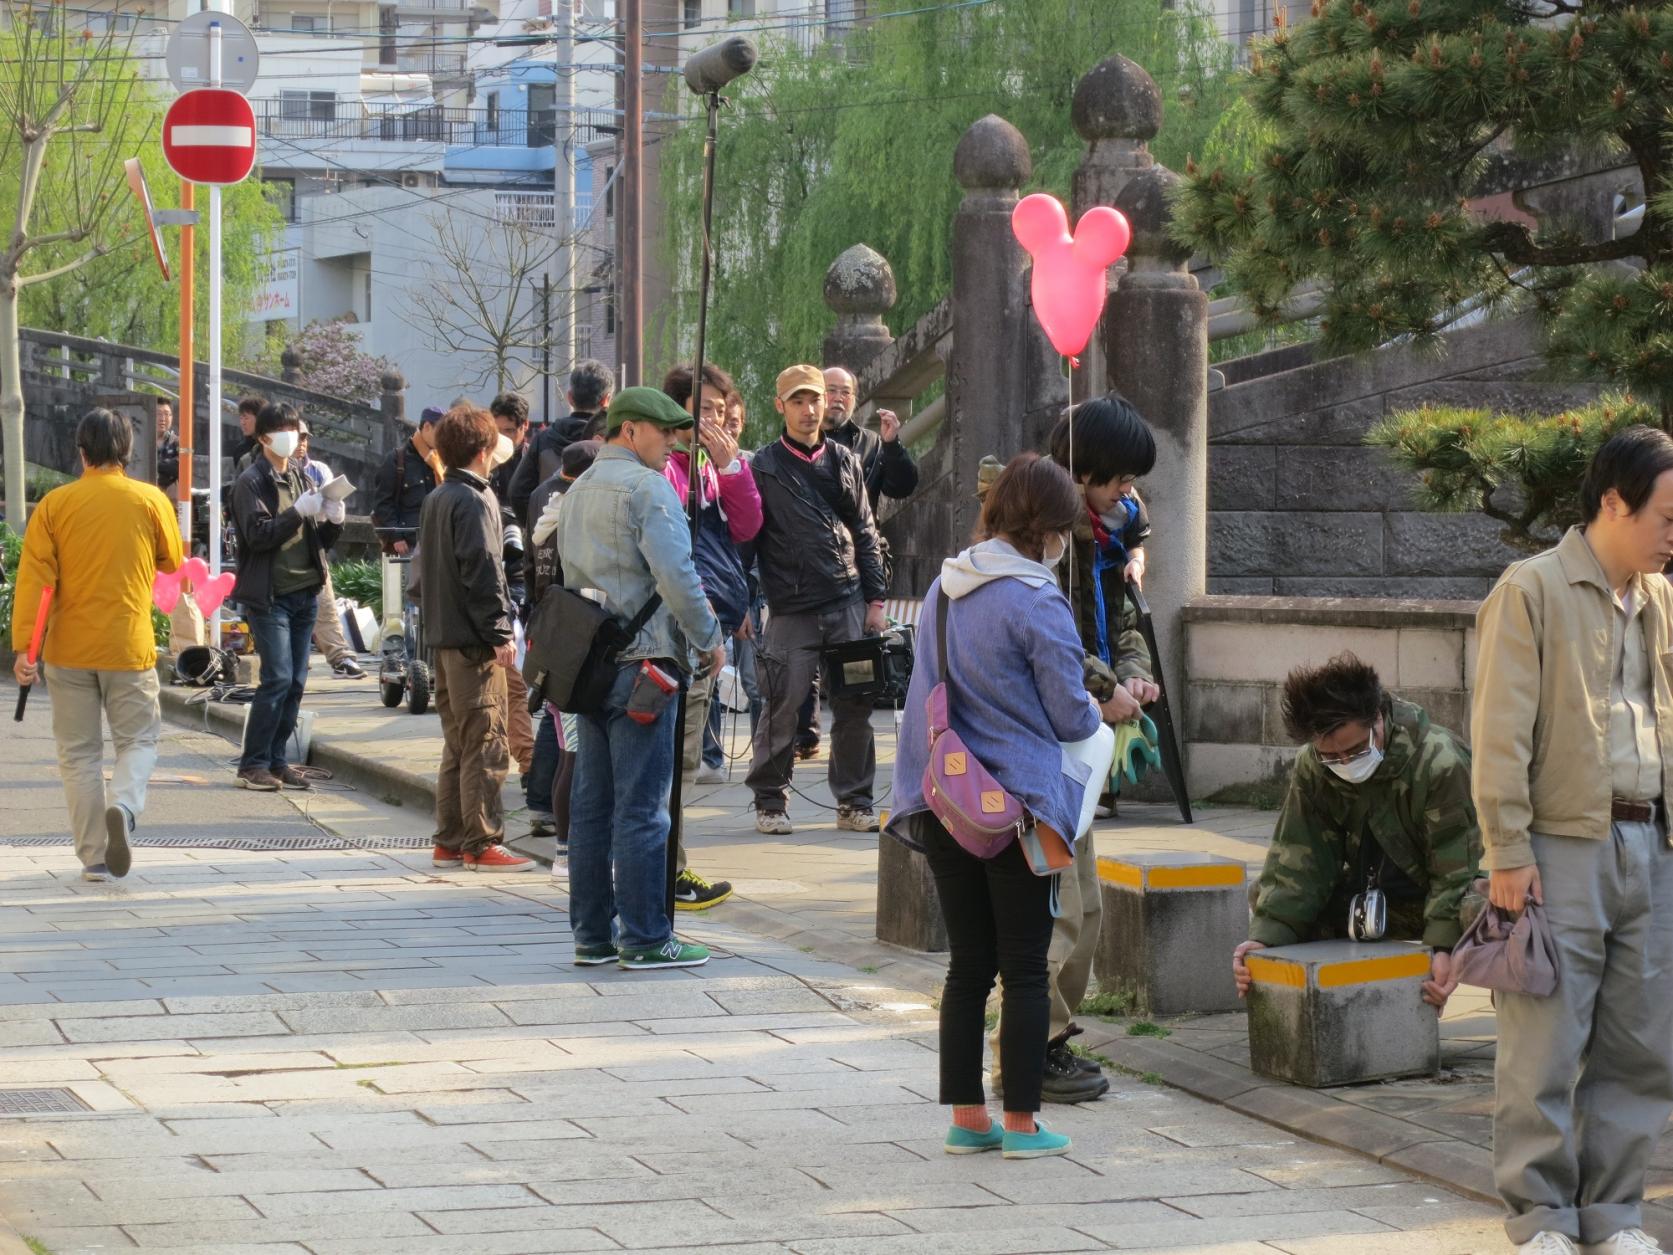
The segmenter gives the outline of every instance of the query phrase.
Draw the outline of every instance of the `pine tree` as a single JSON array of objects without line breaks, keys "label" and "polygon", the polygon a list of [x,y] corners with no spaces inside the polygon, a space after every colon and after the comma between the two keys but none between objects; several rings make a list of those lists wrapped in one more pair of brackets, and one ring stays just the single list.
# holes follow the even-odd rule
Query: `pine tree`
[{"label": "pine tree", "polygon": [[[1319,330],[1327,351],[1363,351],[1401,337],[1433,343],[1450,312],[1477,298],[1494,308],[1531,308],[1543,316],[1547,359],[1557,377],[1608,382],[1652,401],[1662,425],[1673,431],[1673,0],[1315,0],[1312,20],[1278,31],[1256,52],[1244,81],[1248,103],[1277,133],[1253,175],[1237,175],[1218,165],[1191,165],[1176,210],[1180,240],[1223,259],[1232,285],[1268,323],[1281,322],[1284,300],[1299,284],[1318,283],[1326,292]],[[1483,217],[1469,204],[1492,157],[1619,154],[1641,176],[1648,203],[1638,230],[1615,239],[1586,239],[1559,223],[1528,225]]]}]

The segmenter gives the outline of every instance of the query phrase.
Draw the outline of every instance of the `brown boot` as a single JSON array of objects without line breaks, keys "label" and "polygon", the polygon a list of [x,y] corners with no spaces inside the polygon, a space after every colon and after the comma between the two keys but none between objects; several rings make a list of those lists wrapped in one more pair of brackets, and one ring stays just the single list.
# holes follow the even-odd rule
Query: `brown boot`
[{"label": "brown boot", "polygon": [[237,777],[239,787],[255,791],[279,791],[283,783],[267,769],[262,767],[240,770]]}]

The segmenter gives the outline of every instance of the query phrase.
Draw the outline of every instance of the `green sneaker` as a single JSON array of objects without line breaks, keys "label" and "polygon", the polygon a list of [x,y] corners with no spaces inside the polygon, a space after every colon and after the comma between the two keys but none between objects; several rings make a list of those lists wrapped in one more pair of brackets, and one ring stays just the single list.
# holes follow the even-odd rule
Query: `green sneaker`
[{"label": "green sneaker", "polygon": [[591,966],[607,964],[617,960],[619,952],[615,944],[605,943],[600,945],[577,945],[573,962],[577,966]]},{"label": "green sneaker", "polygon": [[701,945],[684,942],[673,936],[659,947],[634,950],[622,950],[618,965],[625,970],[696,967],[707,963],[710,957],[709,949]]},{"label": "green sneaker", "polygon": [[1006,1159],[1036,1158],[1067,1155],[1071,1148],[1071,1141],[1067,1136],[1051,1132],[1036,1119],[1036,1130],[1030,1133],[1003,1132],[1001,1156]]}]

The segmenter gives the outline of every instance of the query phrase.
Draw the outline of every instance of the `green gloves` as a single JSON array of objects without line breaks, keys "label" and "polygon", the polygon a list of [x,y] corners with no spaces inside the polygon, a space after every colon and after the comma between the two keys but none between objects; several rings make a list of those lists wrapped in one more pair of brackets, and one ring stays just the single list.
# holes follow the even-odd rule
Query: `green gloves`
[{"label": "green gloves", "polygon": [[1161,767],[1161,759],[1157,747],[1157,729],[1148,715],[1141,714],[1138,723],[1126,723],[1115,726],[1116,746],[1110,781],[1110,792],[1120,794],[1123,780],[1130,784],[1136,784],[1149,770]]}]

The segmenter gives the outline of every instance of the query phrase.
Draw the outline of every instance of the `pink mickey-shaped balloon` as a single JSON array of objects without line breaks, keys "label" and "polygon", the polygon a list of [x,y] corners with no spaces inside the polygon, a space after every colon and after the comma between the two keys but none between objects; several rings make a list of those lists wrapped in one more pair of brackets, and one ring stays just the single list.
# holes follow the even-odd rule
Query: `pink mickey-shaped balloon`
[{"label": "pink mickey-shaped balloon", "polygon": [[181,597],[181,577],[179,572],[171,573],[158,571],[154,574],[153,589],[153,604],[165,614],[172,614]]},{"label": "pink mickey-shaped balloon", "polygon": [[1049,194],[1039,193],[1020,199],[1012,214],[1013,233],[1033,259],[1031,294],[1035,315],[1055,348],[1067,357],[1082,351],[1103,312],[1106,294],[1105,271],[1124,253],[1132,238],[1128,222],[1116,209],[1097,205],[1082,216],[1073,235],[1069,233],[1067,215],[1062,204]]},{"label": "pink mickey-shaped balloon", "polygon": [[206,616],[212,616],[231,593],[236,581],[236,575],[232,572],[223,572],[218,575],[199,583],[194,599],[200,611]]},{"label": "pink mickey-shaped balloon", "polygon": [[201,557],[194,556],[183,562],[179,570],[179,577],[184,580],[190,581],[195,587],[209,577],[209,566]]}]

